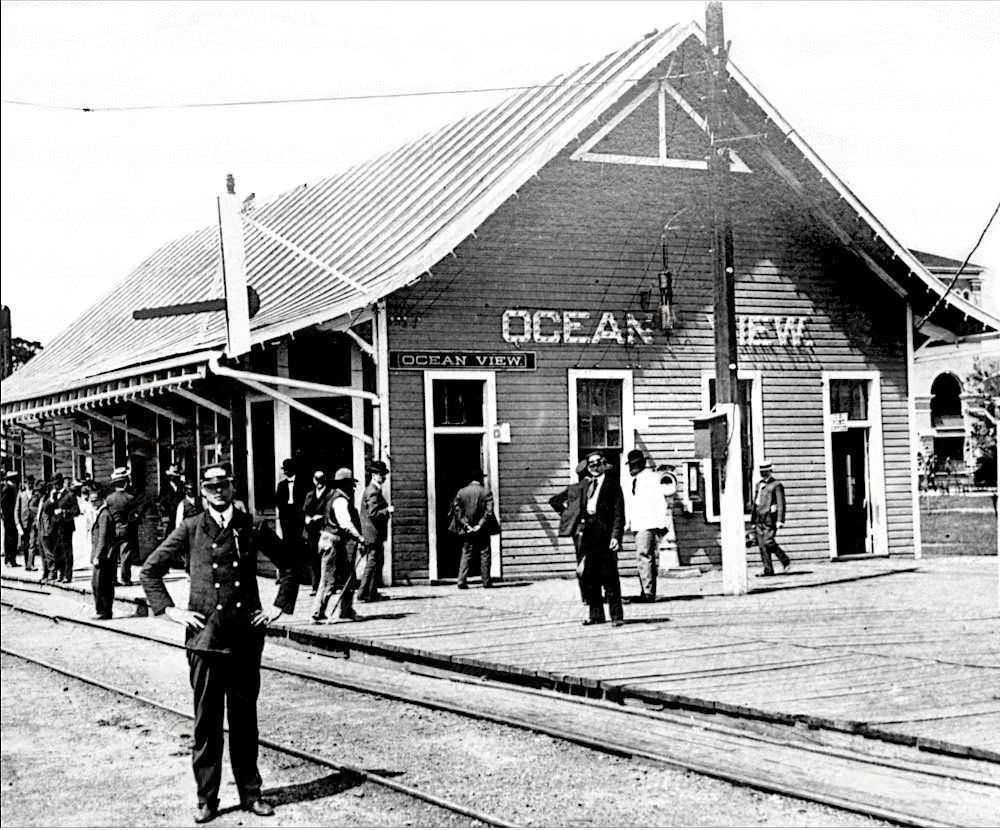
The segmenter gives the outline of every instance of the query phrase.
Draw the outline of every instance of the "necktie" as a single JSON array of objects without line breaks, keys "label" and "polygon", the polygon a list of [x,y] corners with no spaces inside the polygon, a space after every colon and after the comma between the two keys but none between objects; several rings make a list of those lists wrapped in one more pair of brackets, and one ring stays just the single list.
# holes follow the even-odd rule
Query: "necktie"
[{"label": "necktie", "polygon": [[636,493],[637,483],[637,479],[633,477],[632,484],[632,494],[635,495]]},{"label": "necktie", "polygon": [[588,489],[588,500],[592,498],[597,489],[598,481],[595,477],[589,480]]}]

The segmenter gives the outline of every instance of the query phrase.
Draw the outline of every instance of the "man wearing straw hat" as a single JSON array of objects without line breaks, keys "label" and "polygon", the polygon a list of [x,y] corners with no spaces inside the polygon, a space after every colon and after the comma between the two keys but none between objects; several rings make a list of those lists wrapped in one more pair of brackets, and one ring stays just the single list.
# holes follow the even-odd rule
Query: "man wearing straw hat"
[{"label": "man wearing straw hat", "polygon": [[764,569],[757,576],[769,577],[774,575],[772,555],[777,557],[781,563],[782,569],[787,571],[790,564],[789,558],[776,541],[777,530],[784,527],[786,502],[783,485],[773,476],[773,464],[766,459],[759,464],[761,480],[757,484],[751,518]]}]

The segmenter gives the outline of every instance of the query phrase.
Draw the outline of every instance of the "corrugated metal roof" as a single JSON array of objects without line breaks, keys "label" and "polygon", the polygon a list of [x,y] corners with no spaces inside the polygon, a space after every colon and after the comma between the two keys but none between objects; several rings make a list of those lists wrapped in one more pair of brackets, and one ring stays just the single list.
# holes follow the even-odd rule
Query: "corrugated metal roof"
[{"label": "corrugated metal roof", "polygon": [[[493,106],[316,184],[297,187],[253,211],[251,217],[365,287],[366,294],[327,275],[319,268],[245,224],[248,281],[261,297],[261,310],[252,322],[252,339],[256,342],[358,309],[420,276],[445,256],[595,118],[668,56],[694,30],[690,26],[670,28],[538,87],[520,92]],[[1,386],[5,403],[81,386],[104,372],[221,346],[226,342],[223,312],[135,321],[132,310],[222,296],[218,231],[213,225],[164,245]]]}]

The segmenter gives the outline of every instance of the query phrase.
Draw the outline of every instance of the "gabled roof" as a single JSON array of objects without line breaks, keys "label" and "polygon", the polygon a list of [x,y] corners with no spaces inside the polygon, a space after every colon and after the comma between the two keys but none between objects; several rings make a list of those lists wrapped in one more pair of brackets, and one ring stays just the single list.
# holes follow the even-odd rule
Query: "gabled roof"
[{"label": "gabled roof", "polygon": [[[953,274],[962,267],[963,261],[913,249],[909,251],[932,273],[941,273]],[[982,266],[968,261],[962,273],[972,276],[981,275],[986,269]]]},{"label": "gabled roof", "polygon": [[[634,44],[420,138],[375,159],[308,186],[298,186],[248,215],[347,277],[342,281],[246,225],[247,279],[261,297],[261,311],[252,321],[252,341],[260,342],[355,311],[417,279],[450,252],[551,159],[691,37],[704,41],[700,27],[693,23],[648,36]],[[132,310],[222,296],[218,233],[213,225],[166,244],[2,385],[4,416],[8,417],[9,404],[75,389],[89,389],[133,366],[136,374],[167,360],[172,367],[205,361],[207,351],[221,348],[225,341],[223,312],[135,321]],[[817,215],[876,273],[902,295],[921,291],[926,305],[942,293],[942,286],[907,249],[898,243],[780,116],[732,63],[733,101],[752,128],[769,134],[755,150],[803,200],[817,203]],[[1000,322],[957,297],[947,298],[957,324],[970,320],[980,330],[1000,328]]]}]

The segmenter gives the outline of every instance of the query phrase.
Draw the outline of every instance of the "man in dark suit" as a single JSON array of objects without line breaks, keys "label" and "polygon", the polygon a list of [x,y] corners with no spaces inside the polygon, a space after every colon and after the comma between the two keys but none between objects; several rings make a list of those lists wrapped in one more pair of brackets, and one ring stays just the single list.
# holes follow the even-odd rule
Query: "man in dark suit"
[{"label": "man in dark suit", "polygon": [[73,569],[73,549],[72,542],[75,529],[75,518],[81,514],[77,497],[70,487],[70,481],[58,473],[55,477],[56,485],[56,493],[50,503],[52,519],[52,546],[56,572],[55,579],[59,582],[68,583],[72,581]]},{"label": "man in dark suit", "polygon": [[751,518],[762,561],[763,569],[757,576],[769,577],[774,575],[772,555],[778,557],[784,571],[790,566],[790,559],[776,541],[777,530],[785,526],[785,497],[783,485],[773,476],[773,464],[769,461],[762,461],[759,466],[761,479],[758,483],[755,495]]},{"label": "man in dark suit", "polygon": [[289,458],[282,461],[281,466],[283,477],[276,486],[275,501],[278,523],[282,537],[290,555],[301,562],[301,566],[306,566],[307,562],[304,552],[304,516],[303,507],[309,489],[308,482],[298,475],[293,460]]},{"label": "man in dark suit", "polygon": [[16,506],[19,493],[19,474],[15,471],[10,471],[6,473],[0,496],[0,512],[2,512],[3,526],[3,542],[4,564],[11,567],[17,566],[18,538],[18,533],[16,521]]},{"label": "man in dark suit", "polygon": [[574,546],[578,571],[578,584],[582,600],[586,605],[587,601],[582,578],[579,573],[579,569],[581,560],[579,530],[580,526],[581,502],[586,491],[587,473],[587,462],[585,458],[577,466],[575,471],[578,478],[577,482],[565,488],[550,499],[549,504],[560,516],[559,536],[572,538]]},{"label": "man in dark suit", "polygon": [[138,561],[138,518],[136,514],[136,498],[128,491],[129,479],[129,471],[125,466],[114,469],[111,478],[112,492],[106,497],[106,504],[114,524],[115,557],[120,566],[120,575],[121,583],[127,586],[132,584],[132,564]]},{"label": "man in dark suit", "polygon": [[602,598],[602,588],[608,604],[613,626],[623,625],[623,608],[617,558],[621,545],[624,528],[624,502],[621,487],[601,453],[595,452],[587,455],[588,475],[586,491],[581,500],[580,532],[580,550],[582,561],[582,577],[589,606],[589,614],[584,626],[606,622]]},{"label": "man in dark suit", "polygon": [[[217,817],[222,767],[224,708],[228,708],[230,756],[242,808],[260,816],[273,816],[273,807],[261,798],[261,779],[257,764],[258,750],[257,699],[260,687],[260,667],[266,626],[294,609],[297,590],[294,561],[288,556],[280,539],[266,527],[254,528],[252,517],[233,506],[233,483],[228,467],[212,466],[203,470],[202,489],[207,511],[181,523],[147,559],[141,571],[141,580],[150,609],[186,627],[186,643],[195,712],[193,765],[198,797],[197,824]],[[256,576],[257,552],[269,557],[280,570],[280,583],[273,610],[262,611]],[[173,562],[180,557],[189,561],[190,585],[188,610],[176,608],[162,580]]]},{"label": "man in dark suit", "polygon": [[477,468],[473,473],[468,483],[458,491],[452,504],[462,533],[463,543],[457,581],[458,589],[467,589],[468,574],[473,556],[478,556],[480,560],[482,585],[484,589],[492,588],[491,569],[491,544],[489,530],[486,525],[487,520],[494,515],[493,499],[490,491],[485,488],[483,471]]},{"label": "man in dark suit", "polygon": [[394,507],[386,500],[383,487],[390,471],[384,461],[374,460],[366,468],[370,476],[370,480],[364,491],[360,516],[363,544],[367,554],[367,559],[358,594],[358,601],[363,602],[373,602],[386,598],[378,593],[379,582],[384,560],[384,546],[387,538],[388,526]]},{"label": "man in dark suit", "polygon": [[327,482],[326,473],[322,470],[316,470],[313,475],[313,488],[308,491],[302,503],[303,520],[306,531],[306,554],[311,574],[311,589],[310,596],[317,596],[322,573],[322,558],[319,549],[319,540],[328,512],[332,491]]},{"label": "man in dark suit", "polygon": [[106,505],[104,489],[101,485],[94,483],[89,494],[89,502],[95,513],[91,531],[92,588],[95,605],[96,619],[111,619],[113,615],[114,589],[116,571],[114,522]]}]

